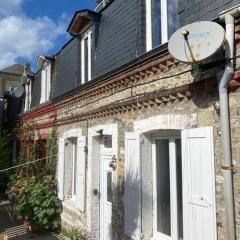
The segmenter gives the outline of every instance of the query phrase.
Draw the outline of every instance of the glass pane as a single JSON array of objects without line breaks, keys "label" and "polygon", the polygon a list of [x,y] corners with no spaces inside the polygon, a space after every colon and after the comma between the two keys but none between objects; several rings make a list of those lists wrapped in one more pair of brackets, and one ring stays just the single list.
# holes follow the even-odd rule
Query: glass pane
[{"label": "glass pane", "polygon": [[74,146],[74,154],[73,152],[74,156],[73,156],[74,158],[74,185],[73,194],[76,195],[76,190],[77,176],[77,144],[75,141]]},{"label": "glass pane", "polygon": [[175,31],[180,27],[179,17],[178,10],[178,0],[168,0],[168,37],[170,38]]},{"label": "glass pane", "polygon": [[178,227],[179,237],[183,239],[183,212],[182,195],[182,163],[181,146],[181,139],[176,139],[176,157],[177,179],[177,194],[178,218]]},{"label": "glass pane", "polygon": [[153,20],[152,27],[153,47],[155,47],[161,45],[162,41],[162,37],[161,20],[161,0],[153,0],[152,8],[152,18]]},{"label": "glass pane", "polygon": [[89,48],[88,43],[88,37],[84,39],[84,56],[85,54],[84,59],[84,61],[85,65],[84,63],[85,69],[85,81],[86,83],[89,79],[88,78],[88,46]]},{"label": "glass pane", "polygon": [[112,203],[112,172],[108,172],[107,175],[107,201]]},{"label": "glass pane", "polygon": [[156,140],[156,167],[157,175],[156,173],[157,179],[157,231],[166,235],[171,236],[171,216],[170,193],[170,179],[169,156],[169,140],[167,139],[163,139],[161,140]]},{"label": "glass pane", "polygon": [[104,135],[103,139],[104,143],[104,148],[112,148],[112,135]]}]

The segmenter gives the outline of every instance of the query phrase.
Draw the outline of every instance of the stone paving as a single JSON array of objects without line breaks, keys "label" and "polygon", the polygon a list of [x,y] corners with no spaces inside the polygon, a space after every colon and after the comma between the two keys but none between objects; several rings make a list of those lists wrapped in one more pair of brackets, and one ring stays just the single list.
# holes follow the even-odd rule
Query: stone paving
[{"label": "stone paving", "polygon": [[34,235],[30,234],[27,233],[26,228],[23,224],[22,221],[18,220],[14,217],[12,212],[11,207],[8,201],[1,201],[0,199],[0,234],[4,234],[7,235],[9,240],[26,240],[30,239],[37,240],[64,240],[65,238],[59,235],[54,234],[50,234],[39,236]]}]

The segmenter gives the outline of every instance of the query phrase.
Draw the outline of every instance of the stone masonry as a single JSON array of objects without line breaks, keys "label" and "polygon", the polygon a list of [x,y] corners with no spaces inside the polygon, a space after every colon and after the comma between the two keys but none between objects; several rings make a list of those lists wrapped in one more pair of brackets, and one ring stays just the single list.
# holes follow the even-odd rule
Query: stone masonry
[{"label": "stone masonry", "polygon": [[[199,68],[198,72],[190,72],[191,67],[177,62],[166,52],[152,58],[139,65],[134,66],[87,90],[82,91],[65,98],[46,107],[45,111],[34,110],[22,118],[23,123],[30,120],[36,121],[41,132],[49,131],[56,126],[60,137],[69,129],[78,128],[82,130],[82,136],[88,136],[89,128],[100,125],[118,124],[118,131],[117,170],[114,172],[115,176],[113,196],[113,215],[112,219],[113,229],[113,240],[124,239],[124,204],[123,200],[124,190],[124,140],[125,132],[130,132],[135,130],[137,122],[159,116],[169,121],[175,121],[175,125],[181,128],[180,123],[186,124],[187,120],[192,127],[214,126],[214,146],[216,189],[217,223],[217,230],[218,240],[226,240],[226,229],[225,206],[223,191],[223,173],[221,169],[222,163],[221,129],[219,119],[219,100],[216,73],[219,69],[219,65],[209,68],[207,64]],[[240,89],[240,74],[238,70],[240,66],[240,60],[236,58],[236,69],[235,78],[231,81],[229,90],[232,151],[232,157],[236,170],[234,174],[234,191],[237,239],[240,239],[240,123]],[[91,184],[92,179],[87,178],[87,192],[86,200],[92,209],[87,209],[84,213],[75,211],[71,206],[64,205],[64,213],[67,220],[64,224],[78,224],[89,232],[89,239],[99,239],[99,212],[98,200],[93,200]],[[236,26],[236,55],[240,54],[239,34],[240,27]],[[144,239],[149,239],[151,232],[147,229]],[[91,176],[91,170],[86,163],[87,176]],[[90,217],[95,211],[95,215]],[[175,119],[184,119],[179,121]]]}]

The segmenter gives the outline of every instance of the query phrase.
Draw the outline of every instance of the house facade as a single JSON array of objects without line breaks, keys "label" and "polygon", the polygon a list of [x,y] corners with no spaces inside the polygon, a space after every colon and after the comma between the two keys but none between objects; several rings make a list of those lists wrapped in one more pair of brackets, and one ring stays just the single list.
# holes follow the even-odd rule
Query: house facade
[{"label": "house facade", "polygon": [[[69,227],[81,227],[88,233],[88,239],[105,240],[131,239],[162,240],[207,240],[240,239],[240,216],[239,209],[240,177],[238,169],[240,164],[239,139],[239,102],[240,62],[238,57],[240,49],[239,1],[217,1],[135,0],[129,1],[115,0],[101,6],[97,11],[81,10],[76,12],[67,30],[73,38],[54,56],[40,56],[38,62],[39,70],[32,79],[25,75],[25,111],[20,115],[23,128],[27,122],[34,121],[40,138],[47,140],[55,127],[58,133],[58,162],[57,173],[59,197],[63,202],[62,225]],[[216,55],[196,67],[176,61],[168,52],[168,40],[174,32],[184,25],[201,20],[214,21],[226,29],[226,41],[230,46],[229,31],[229,18],[233,19],[234,29],[234,55],[223,56],[229,52],[227,43],[222,47]],[[235,66],[228,85],[230,140],[231,165],[227,165],[224,161],[226,154],[222,139],[225,134],[221,124],[222,109],[220,85],[221,73],[231,68],[231,64]]]}]

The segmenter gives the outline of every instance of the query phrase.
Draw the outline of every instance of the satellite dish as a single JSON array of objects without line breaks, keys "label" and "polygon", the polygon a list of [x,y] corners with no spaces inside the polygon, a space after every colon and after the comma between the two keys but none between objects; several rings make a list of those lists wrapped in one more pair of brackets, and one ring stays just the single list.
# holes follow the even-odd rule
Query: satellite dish
[{"label": "satellite dish", "polygon": [[176,31],[170,39],[168,47],[170,54],[176,59],[181,62],[188,63],[198,63],[202,61],[207,59],[215,54],[223,45],[225,38],[225,31],[222,26],[214,22],[204,21],[199,21],[201,22],[196,22],[185,26]]},{"label": "satellite dish", "polygon": [[19,86],[14,90],[13,95],[17,98],[21,98],[23,96],[24,92],[24,87],[23,86]]}]

